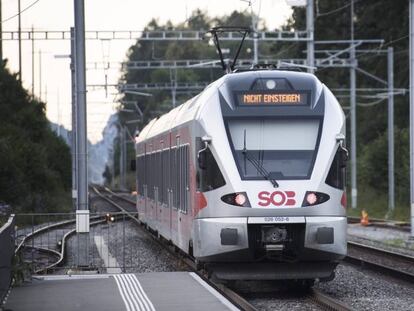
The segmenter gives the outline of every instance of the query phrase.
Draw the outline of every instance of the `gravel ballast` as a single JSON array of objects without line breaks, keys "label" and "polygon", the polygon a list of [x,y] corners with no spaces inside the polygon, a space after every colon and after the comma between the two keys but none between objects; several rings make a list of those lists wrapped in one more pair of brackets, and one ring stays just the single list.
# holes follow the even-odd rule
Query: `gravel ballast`
[{"label": "gravel ballast", "polygon": [[385,277],[380,274],[342,264],[337,267],[336,274],[336,278],[330,282],[317,284],[316,287],[326,294],[334,298],[342,301],[357,310],[413,310],[414,306],[414,285],[407,284],[391,278]]}]

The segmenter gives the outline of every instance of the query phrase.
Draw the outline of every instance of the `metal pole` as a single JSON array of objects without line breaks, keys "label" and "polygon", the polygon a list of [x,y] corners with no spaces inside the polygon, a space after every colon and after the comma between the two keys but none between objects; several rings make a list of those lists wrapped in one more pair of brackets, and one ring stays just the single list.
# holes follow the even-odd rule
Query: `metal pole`
[{"label": "metal pole", "polygon": [[258,62],[258,47],[257,28],[257,17],[254,13],[252,8],[251,15],[252,13],[252,27],[254,32],[253,35],[253,64],[257,64]]},{"label": "metal pole", "polygon": [[351,44],[350,57],[351,61],[350,76],[350,104],[351,108],[350,111],[351,133],[351,199],[351,206],[353,209],[357,207],[357,174],[356,151],[356,88],[356,65],[357,67],[355,56],[355,47],[353,42],[354,38],[354,23],[353,19],[354,9],[354,1],[352,0],[351,3]]},{"label": "metal pole", "polygon": [[77,204],[77,151],[76,146],[77,148],[76,114],[77,116],[76,109],[76,85],[75,76],[76,78],[75,71],[76,62],[75,55],[75,31],[72,26],[70,30],[71,34],[71,61],[70,65],[71,75],[72,104],[72,135],[71,139],[72,147],[72,197],[74,209],[76,210]]},{"label": "metal pole", "polygon": [[414,239],[414,19],[414,0],[410,0],[409,7],[409,40],[410,62],[409,66],[410,70],[410,77],[409,81],[410,89],[410,192],[411,214],[411,239]]},{"label": "metal pole", "polygon": [[175,107],[176,105],[176,89],[174,86],[171,91],[172,93],[172,106]]},{"label": "metal pole", "polygon": [[21,37],[21,11],[20,0],[18,0],[18,34],[19,39],[18,40],[18,45],[19,63],[19,80],[21,83],[22,79],[22,56]]},{"label": "metal pole", "polygon": [[39,101],[43,100],[42,99],[42,54],[41,50],[38,51],[39,55],[38,54],[39,58]]},{"label": "metal pole", "polygon": [[3,48],[2,31],[2,22],[1,24],[2,18],[2,0],[0,0],[0,64],[2,64],[3,60]]},{"label": "metal pole", "polygon": [[122,173],[123,175],[123,170],[122,165],[123,167],[123,160],[122,162],[123,156],[122,139],[123,133],[123,129],[122,125],[120,125],[119,140],[119,178],[119,188],[122,189],[123,183],[123,178]]},{"label": "metal pole", "polygon": [[395,201],[394,178],[394,93],[393,95],[394,87],[394,78],[393,55],[393,47],[388,47],[388,85],[388,179],[389,189],[388,212],[387,216],[391,216],[391,214],[394,210],[395,206]]},{"label": "metal pole", "polygon": [[115,149],[113,152],[112,167],[112,172],[111,187],[114,188],[115,186],[115,164],[116,160],[115,155]]},{"label": "metal pole", "polygon": [[306,8],[306,24],[308,36],[307,47],[307,65],[309,66],[308,71],[310,73],[314,73],[314,69],[313,68],[315,63],[314,58],[314,5],[313,0],[308,0]]},{"label": "metal pole", "polygon": [[59,89],[57,89],[57,115],[58,113],[57,120],[57,136],[60,137],[61,132],[60,128],[61,122],[61,117],[60,104]]},{"label": "metal pole", "polygon": [[77,130],[78,144],[77,148],[78,158],[78,210],[88,210],[88,185],[87,162],[87,126],[86,122],[87,117],[86,106],[86,83],[85,60],[85,31],[84,8],[84,0],[75,0],[75,34],[76,66],[76,84],[77,114]]},{"label": "metal pole", "polygon": [[123,145],[122,143],[123,151],[123,189],[126,189],[126,179],[127,161],[127,128],[125,125],[123,132]]},{"label": "metal pole", "polygon": [[119,163],[120,167],[119,171],[120,171],[119,177],[120,175],[120,189],[123,190],[125,189],[125,161],[124,163],[125,157],[125,153],[124,155],[125,149],[124,150],[125,140],[125,130],[124,126],[120,125],[120,138],[119,142],[120,156],[119,158],[120,162]]},{"label": "metal pole", "polygon": [[35,83],[35,77],[34,79],[35,73],[35,54],[34,37],[34,29],[32,24],[31,42],[32,52],[32,97],[34,97]]},{"label": "metal pole", "polygon": [[170,69],[170,78],[172,86],[171,90],[172,100],[172,107],[176,107],[176,97],[177,77],[177,73],[176,69]]},{"label": "metal pole", "polygon": [[77,145],[76,149],[78,162],[77,165],[77,199],[76,226],[78,249],[78,266],[83,267],[89,265],[89,231],[90,227],[89,220],[88,193],[87,151],[87,124],[86,95],[85,45],[85,27],[84,4],[84,0],[74,0],[75,32],[75,60],[76,67],[75,72],[76,94],[76,121]]}]

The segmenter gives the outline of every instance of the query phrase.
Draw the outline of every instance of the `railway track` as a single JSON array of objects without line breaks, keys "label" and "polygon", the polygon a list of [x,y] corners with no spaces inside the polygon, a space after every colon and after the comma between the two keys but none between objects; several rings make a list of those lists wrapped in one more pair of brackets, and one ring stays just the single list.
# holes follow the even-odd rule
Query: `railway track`
[{"label": "railway track", "polygon": [[[410,224],[406,222],[394,221],[387,221],[389,220],[371,218],[368,225],[374,227],[391,229],[400,231],[405,232],[410,232]],[[347,218],[348,220],[348,224],[353,224],[360,223],[360,217],[348,216]]]},{"label": "railway track", "polygon": [[364,268],[366,268],[383,274],[391,276],[400,280],[404,280],[414,284],[414,257],[392,252],[371,246],[349,241],[348,244],[348,255],[345,259],[345,262]]},{"label": "railway track", "polygon": [[[38,226],[37,228],[26,234],[18,236],[17,246],[15,250],[15,255],[24,250],[30,250],[32,257],[36,257],[37,266],[32,269],[35,274],[41,274],[57,268],[65,259],[66,248],[67,240],[76,233],[75,225],[76,223],[76,218],[57,222],[51,224]],[[34,242],[34,240],[42,235],[48,234],[52,231],[58,229],[62,230],[66,229],[60,241],[60,245],[53,247],[38,246]],[[90,216],[90,226],[95,226],[106,223],[105,214],[102,215]],[[120,206],[116,207],[130,218],[136,220],[136,216],[129,210],[123,208]],[[135,205],[134,201],[127,199],[117,195],[117,198],[121,199]],[[52,263],[48,260],[45,259],[52,258]],[[96,188],[92,187],[94,191],[98,191]],[[119,216],[115,214],[115,218]],[[116,194],[111,192],[114,196]],[[108,188],[106,191],[110,191]]]},{"label": "railway track", "polygon": [[[208,278],[207,272],[198,270],[195,262],[185,254],[177,251],[174,247],[163,242],[155,236],[146,231],[152,237],[155,242],[160,244],[160,245],[174,256],[179,256],[181,261],[192,271],[198,274],[203,280],[209,284],[242,310],[253,311],[259,310],[255,307],[235,291],[228,287],[220,283],[214,282]],[[323,310],[346,311],[352,310],[350,307],[335,299],[326,295],[319,290],[315,289],[312,289],[305,293],[305,299],[311,303],[316,305]],[[115,193],[107,188],[103,188],[102,192],[106,192],[108,196],[102,193],[97,188],[93,188],[94,192],[104,200],[116,207],[121,211],[125,213],[138,224],[141,224],[135,213],[133,214],[128,210],[113,200],[120,200],[135,207],[136,202]]]},{"label": "railway track", "polygon": [[[38,266],[34,267],[34,273],[37,274],[46,273],[51,270],[56,268],[64,261],[66,249],[67,239],[76,233],[75,224],[77,219],[71,219],[59,222],[58,222],[40,227],[25,235],[20,239],[15,250],[15,254],[17,254],[25,249],[30,249],[31,251],[36,253]],[[60,245],[55,248],[40,246],[34,244],[30,245],[30,241],[34,241],[34,239],[44,234],[48,234],[51,230],[62,229],[66,229],[66,231],[63,235],[60,241]],[[104,216],[90,216],[90,226],[95,226],[103,223],[106,221]],[[47,256],[57,260],[50,263],[50,260],[46,260]]]}]

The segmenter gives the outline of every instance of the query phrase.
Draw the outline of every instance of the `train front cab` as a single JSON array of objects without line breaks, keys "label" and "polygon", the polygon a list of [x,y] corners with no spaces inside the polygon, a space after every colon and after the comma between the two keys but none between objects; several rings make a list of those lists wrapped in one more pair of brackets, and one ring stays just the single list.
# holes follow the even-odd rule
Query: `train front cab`
[{"label": "train front cab", "polygon": [[[215,122],[213,127],[206,128],[213,120],[205,120],[206,132],[211,138],[204,142],[209,164],[208,172],[199,167],[202,182],[199,187],[207,202],[207,207],[201,210],[194,222],[194,254],[198,261],[203,262],[219,279],[313,279],[328,280],[332,278],[336,264],[346,255],[346,237],[345,196],[344,187],[346,151],[343,147],[345,126],[343,113],[332,93],[317,80],[308,76],[302,81],[305,86],[302,90],[308,91],[306,104],[294,106],[266,106],[254,107],[240,104],[238,96],[225,96],[221,91],[219,95],[220,106],[209,105],[205,107],[204,116],[223,115],[222,122]],[[258,79],[247,87],[237,83],[241,89],[251,89]],[[296,94],[297,88],[291,86],[290,93]],[[261,94],[256,90],[250,94]],[[213,185],[202,185],[207,182]]]}]

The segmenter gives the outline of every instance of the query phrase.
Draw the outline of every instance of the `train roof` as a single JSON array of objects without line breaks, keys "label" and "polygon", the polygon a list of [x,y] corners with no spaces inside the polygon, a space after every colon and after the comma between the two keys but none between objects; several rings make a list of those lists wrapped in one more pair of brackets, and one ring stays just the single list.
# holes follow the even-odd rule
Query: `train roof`
[{"label": "train roof", "polygon": [[274,84],[282,89],[299,90],[307,90],[311,91],[311,101],[315,102],[320,95],[322,90],[322,84],[313,74],[291,71],[269,70],[256,70],[254,71],[246,71],[227,74],[207,86],[201,93],[182,104],[174,108],[167,113],[157,118],[151,120],[143,129],[137,138],[137,142],[159,135],[161,133],[192,120],[197,119],[197,114],[201,107],[207,103],[212,104],[208,100],[211,96],[219,90],[221,94],[231,102],[231,95],[233,91],[250,90],[257,90],[266,87],[259,81],[273,79],[277,82]]}]

